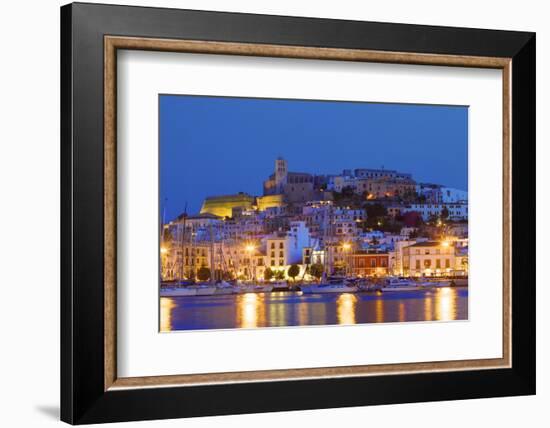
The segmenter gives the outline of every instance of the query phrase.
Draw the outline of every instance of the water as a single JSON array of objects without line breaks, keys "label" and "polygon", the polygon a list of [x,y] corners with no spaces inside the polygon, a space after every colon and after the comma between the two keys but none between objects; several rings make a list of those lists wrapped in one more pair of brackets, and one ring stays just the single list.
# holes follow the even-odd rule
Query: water
[{"label": "water", "polygon": [[304,294],[297,292],[252,293],[233,295],[222,295],[187,297],[160,297],[160,331],[215,329],[301,326],[419,321],[444,321],[468,319],[468,289],[460,287],[378,294],[371,293],[313,294]]}]

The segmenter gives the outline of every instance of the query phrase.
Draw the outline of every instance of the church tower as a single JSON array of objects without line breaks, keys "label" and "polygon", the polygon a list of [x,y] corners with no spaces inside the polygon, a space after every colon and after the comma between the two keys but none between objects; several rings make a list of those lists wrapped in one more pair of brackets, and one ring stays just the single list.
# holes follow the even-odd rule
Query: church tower
[{"label": "church tower", "polygon": [[287,165],[287,161],[282,158],[283,157],[278,157],[275,161],[275,184],[276,190],[279,194],[284,192],[284,187],[287,183],[288,169]]}]

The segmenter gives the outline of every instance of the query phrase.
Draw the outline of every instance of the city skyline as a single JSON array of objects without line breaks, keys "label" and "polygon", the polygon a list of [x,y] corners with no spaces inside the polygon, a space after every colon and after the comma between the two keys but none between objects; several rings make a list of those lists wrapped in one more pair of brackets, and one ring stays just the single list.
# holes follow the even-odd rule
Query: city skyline
[{"label": "city skyline", "polygon": [[430,182],[467,190],[467,107],[296,100],[161,95],[159,100],[160,140],[160,200],[166,221],[180,215],[186,204],[188,213],[198,213],[205,198],[210,196],[243,192],[255,195],[262,195],[262,182],[272,171],[274,158],[281,156],[288,160],[291,170],[316,174],[341,174],[343,169],[368,168],[392,169],[411,173],[417,182]]}]

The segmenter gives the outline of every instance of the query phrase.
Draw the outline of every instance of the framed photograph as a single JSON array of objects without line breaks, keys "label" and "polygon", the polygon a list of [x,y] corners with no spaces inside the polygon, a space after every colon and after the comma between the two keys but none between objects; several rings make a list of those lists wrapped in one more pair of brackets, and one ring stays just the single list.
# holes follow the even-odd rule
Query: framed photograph
[{"label": "framed photograph", "polygon": [[535,37],[533,33],[76,3],[61,8],[61,153],[62,159],[61,418],[75,424],[535,394]]}]

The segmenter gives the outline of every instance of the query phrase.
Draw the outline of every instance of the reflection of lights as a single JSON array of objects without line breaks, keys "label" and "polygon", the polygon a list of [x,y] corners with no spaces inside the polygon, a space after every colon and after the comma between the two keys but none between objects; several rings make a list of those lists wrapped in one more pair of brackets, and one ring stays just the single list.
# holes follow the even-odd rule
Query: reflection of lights
[{"label": "reflection of lights", "polygon": [[339,324],[356,324],[355,313],[355,308],[357,299],[355,295],[348,293],[342,293],[338,298],[336,302],[337,306],[337,318]]},{"label": "reflection of lights", "polygon": [[255,293],[246,293],[239,296],[236,303],[237,307],[237,326],[243,328],[253,328],[265,325],[265,315],[263,311],[264,305],[263,296]]},{"label": "reflection of lights", "polygon": [[161,254],[165,254],[169,251],[165,248],[163,247],[162,246],[160,250]]},{"label": "reflection of lights", "polygon": [[404,322],[405,320],[406,315],[405,314],[405,304],[402,302],[400,302],[399,305],[399,322]]},{"label": "reflection of lights", "polygon": [[437,291],[436,297],[435,307],[436,313],[436,319],[439,320],[446,321],[454,319],[454,316],[456,312],[456,290],[452,290],[451,288],[442,288]]},{"label": "reflection of lights", "polygon": [[172,311],[176,306],[176,305],[173,299],[165,297],[160,298],[160,332],[172,331],[171,325]]},{"label": "reflection of lights", "polygon": [[426,296],[424,300],[424,320],[427,321],[432,321],[432,300],[431,296]]},{"label": "reflection of lights", "polygon": [[351,248],[351,244],[347,243],[344,243],[342,246],[343,249],[347,251],[348,250]]},{"label": "reflection of lights", "polygon": [[258,296],[253,293],[246,293],[243,299],[242,316],[243,320],[242,327],[247,328],[252,328],[257,326],[257,312],[256,314]]},{"label": "reflection of lights", "polygon": [[376,300],[375,313],[376,311],[376,323],[380,323],[384,322],[384,302],[382,298],[381,297]]}]

